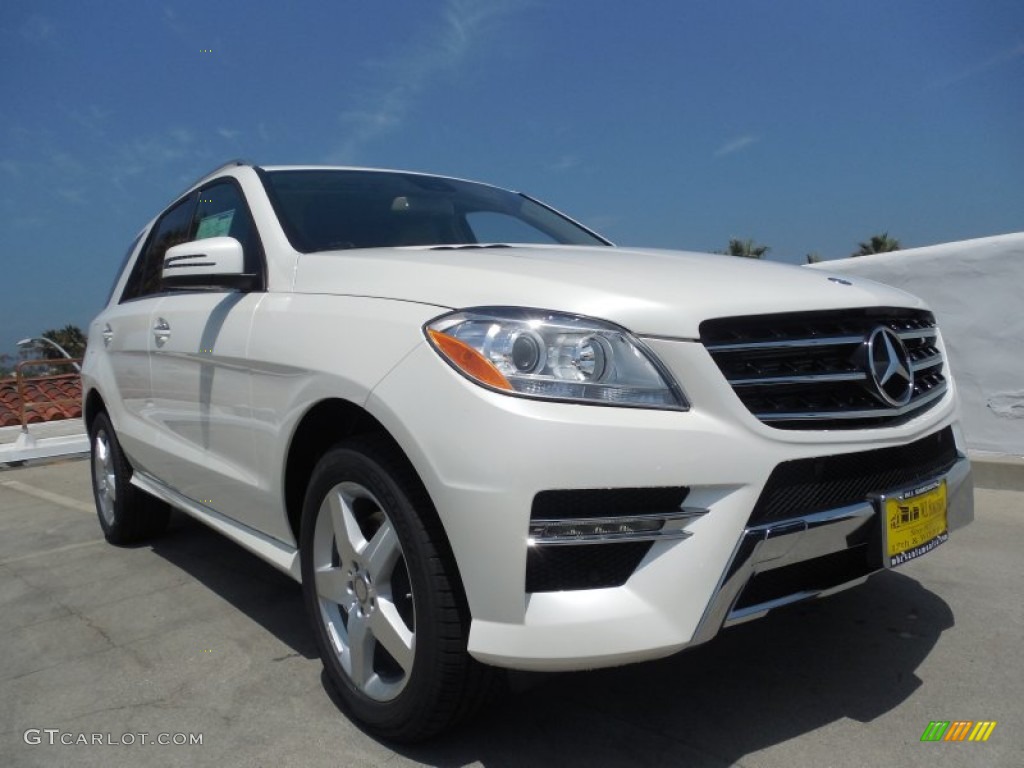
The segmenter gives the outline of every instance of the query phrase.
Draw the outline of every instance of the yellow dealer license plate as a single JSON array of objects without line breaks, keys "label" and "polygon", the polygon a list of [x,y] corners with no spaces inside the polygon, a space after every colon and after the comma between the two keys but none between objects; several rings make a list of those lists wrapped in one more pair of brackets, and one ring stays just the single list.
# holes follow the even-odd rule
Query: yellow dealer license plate
[{"label": "yellow dealer license plate", "polygon": [[947,493],[946,480],[884,499],[884,533],[886,564],[891,568],[901,565],[930,551],[948,539],[947,510]]}]

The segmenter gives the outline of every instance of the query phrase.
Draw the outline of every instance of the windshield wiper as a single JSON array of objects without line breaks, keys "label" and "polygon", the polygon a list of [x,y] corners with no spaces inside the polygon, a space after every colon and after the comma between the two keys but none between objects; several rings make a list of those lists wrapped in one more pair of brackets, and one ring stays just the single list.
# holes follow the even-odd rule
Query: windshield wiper
[{"label": "windshield wiper", "polygon": [[440,245],[430,247],[430,250],[453,250],[476,249],[488,249],[509,248],[514,247],[508,244],[497,243],[493,244],[470,244],[448,245]]}]

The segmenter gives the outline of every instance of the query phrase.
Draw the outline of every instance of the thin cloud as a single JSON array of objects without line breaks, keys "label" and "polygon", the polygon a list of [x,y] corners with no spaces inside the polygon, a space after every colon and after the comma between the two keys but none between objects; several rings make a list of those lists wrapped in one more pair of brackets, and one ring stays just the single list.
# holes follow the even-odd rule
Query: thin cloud
[{"label": "thin cloud", "polygon": [[85,190],[79,188],[63,187],[59,187],[55,189],[57,194],[71,203],[77,205],[82,205],[86,203],[88,198]]},{"label": "thin cloud", "polygon": [[608,214],[602,215],[598,214],[578,220],[586,226],[601,234],[605,234],[615,229],[622,222],[622,215]]},{"label": "thin cloud", "polygon": [[193,132],[187,128],[177,127],[169,130],[168,133],[171,138],[180,145],[184,146],[193,143]]},{"label": "thin cloud", "polygon": [[44,217],[17,215],[5,220],[4,226],[9,226],[18,229],[38,229],[44,226],[52,225],[52,220]]},{"label": "thin cloud", "polygon": [[562,156],[555,162],[549,166],[550,170],[556,172],[563,172],[574,169],[580,166],[581,162],[579,158],[574,155],[568,154]]},{"label": "thin cloud", "polygon": [[109,177],[112,184],[120,189],[125,189],[125,182],[141,174],[151,174],[164,166],[178,164],[183,160],[187,160],[194,164],[212,165],[215,154],[205,142],[197,144],[195,134],[186,128],[174,127],[160,133],[138,138],[119,148],[116,158],[105,165],[109,170]]},{"label": "thin cloud", "polygon": [[471,54],[475,44],[503,19],[527,5],[521,0],[513,0],[484,4],[471,0],[447,0],[443,7],[439,32],[431,30],[428,40],[391,60],[366,62],[366,66],[373,71],[378,82],[376,88],[337,116],[346,139],[327,156],[329,162],[352,162],[365,145],[380,137],[401,127],[425,91],[440,77],[457,70]]},{"label": "thin cloud", "polygon": [[106,134],[106,123],[112,112],[103,109],[95,104],[90,104],[85,111],[74,110],[70,111],[71,118],[83,128],[87,130],[95,138],[105,138]]},{"label": "thin cloud", "polygon": [[55,29],[52,23],[46,18],[37,14],[32,14],[20,28],[21,35],[27,40],[32,43],[41,43],[51,40],[54,36]]},{"label": "thin cloud", "polygon": [[367,128],[373,131],[382,131],[397,126],[401,122],[398,113],[402,111],[398,92],[387,98],[382,98],[377,110],[350,110],[340,113],[339,120],[343,123]]},{"label": "thin cloud", "polygon": [[130,161],[126,162],[122,161],[112,167],[109,175],[111,183],[120,190],[125,191],[125,181],[133,178],[143,173],[147,170],[146,166],[140,163]]},{"label": "thin cloud", "polygon": [[731,140],[719,147],[714,153],[714,157],[721,157],[737,153],[746,149],[759,141],[761,137],[751,134],[747,134]]},{"label": "thin cloud", "polygon": [[59,173],[65,176],[76,175],[82,175],[86,170],[85,165],[69,153],[65,152],[55,152],[50,157],[50,162],[53,168]]},{"label": "thin cloud", "polygon": [[187,36],[187,32],[186,28],[179,20],[179,16],[175,9],[165,5],[162,9],[162,23],[171,31],[180,36]]},{"label": "thin cloud", "polygon": [[929,89],[941,89],[978,76],[993,69],[1006,65],[1024,56],[1024,41],[994,54],[984,61],[964,68],[953,74],[935,81],[929,85]]},{"label": "thin cloud", "polygon": [[235,140],[241,135],[241,131],[221,127],[217,129],[217,133],[226,140],[231,141]]},{"label": "thin cloud", "polygon": [[212,49],[216,54],[218,63],[223,65],[225,61],[224,51],[221,42],[222,38],[218,35],[210,36],[211,32],[202,15],[188,14],[180,14],[175,8],[168,6],[163,6],[160,21],[163,27],[178,41],[186,55],[193,56],[202,56],[201,50]]}]

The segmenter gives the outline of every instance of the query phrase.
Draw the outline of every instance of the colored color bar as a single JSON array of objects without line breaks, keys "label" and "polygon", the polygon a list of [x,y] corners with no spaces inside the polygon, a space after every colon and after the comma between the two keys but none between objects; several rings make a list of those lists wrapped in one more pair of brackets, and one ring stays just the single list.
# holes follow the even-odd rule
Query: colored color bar
[{"label": "colored color bar", "polygon": [[943,741],[961,741],[965,739],[968,734],[970,729],[974,721],[954,721],[946,735]]},{"label": "colored color bar", "polygon": [[987,741],[997,723],[996,721],[979,721],[972,732],[969,738],[970,741]]},{"label": "colored color bar", "polygon": [[940,741],[951,723],[948,721],[931,721],[925,730],[921,737],[920,741]]}]

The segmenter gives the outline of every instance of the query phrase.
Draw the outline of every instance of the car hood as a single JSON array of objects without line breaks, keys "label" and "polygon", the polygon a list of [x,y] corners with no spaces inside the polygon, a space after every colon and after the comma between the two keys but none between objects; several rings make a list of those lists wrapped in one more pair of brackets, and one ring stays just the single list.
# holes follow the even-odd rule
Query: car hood
[{"label": "car hood", "polygon": [[713,317],[861,306],[924,306],[919,299],[897,289],[853,276],[832,276],[821,270],[736,257],[665,250],[567,246],[463,247],[458,246],[352,250],[305,254],[300,257],[293,287],[294,292],[367,296],[423,303],[454,309],[488,306],[530,307],[585,315],[615,322],[640,335],[698,338],[700,321]]}]

